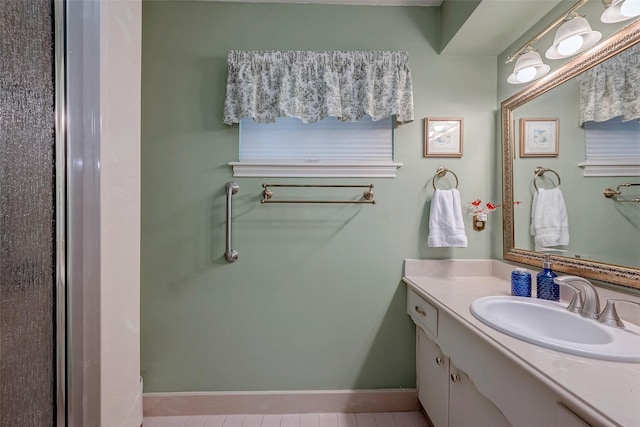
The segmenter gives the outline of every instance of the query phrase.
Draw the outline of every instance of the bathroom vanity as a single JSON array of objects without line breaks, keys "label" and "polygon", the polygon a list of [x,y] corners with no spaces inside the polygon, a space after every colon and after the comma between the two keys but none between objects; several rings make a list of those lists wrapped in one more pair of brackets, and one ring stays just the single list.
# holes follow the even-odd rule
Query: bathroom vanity
[{"label": "bathroom vanity", "polygon": [[[482,426],[548,427],[611,426],[640,427],[640,363],[607,361],[577,356],[549,349],[514,338],[491,328],[474,317],[469,308],[474,300],[487,296],[510,295],[509,275],[514,265],[494,260],[406,260],[403,280],[407,285],[407,312],[416,324],[417,382],[419,400],[435,427]],[[602,303],[609,298],[622,298],[636,301],[640,299],[606,289],[598,288]]]}]

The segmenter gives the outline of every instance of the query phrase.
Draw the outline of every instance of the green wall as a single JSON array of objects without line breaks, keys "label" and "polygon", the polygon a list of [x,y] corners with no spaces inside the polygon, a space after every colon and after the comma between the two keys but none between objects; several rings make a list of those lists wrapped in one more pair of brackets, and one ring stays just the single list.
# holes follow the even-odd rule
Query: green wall
[{"label": "green wall", "polygon": [[[467,217],[468,249],[427,248],[429,202],[433,191],[431,179],[439,165],[458,173],[462,200],[496,201],[493,192],[497,167],[495,159],[496,81],[496,57],[440,57],[436,52],[439,29],[439,8],[197,2],[145,1],[143,5],[142,196],[142,291],[141,324],[142,370],[146,392],[193,391],[351,389],[415,387],[414,327],[406,313],[405,287],[401,282],[403,259],[489,258],[492,244],[492,228],[500,228],[499,213],[493,213],[486,232],[474,232]],[[234,199],[234,246],[241,254],[236,264],[225,263],[225,183],[233,179],[228,163],[238,157],[238,127],[221,124],[226,78],[226,52],[232,50],[407,50],[414,83],[415,121],[395,130],[395,160],[404,163],[396,179],[269,179],[237,178],[241,189]],[[261,183],[374,183],[377,205],[260,205]],[[464,157],[456,159],[422,158],[424,120],[424,116],[465,118]]]}]

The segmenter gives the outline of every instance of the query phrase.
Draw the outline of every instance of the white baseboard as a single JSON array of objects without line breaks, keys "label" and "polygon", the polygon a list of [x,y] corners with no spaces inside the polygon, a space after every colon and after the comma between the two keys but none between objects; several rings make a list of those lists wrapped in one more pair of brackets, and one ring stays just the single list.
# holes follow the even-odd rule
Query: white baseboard
[{"label": "white baseboard", "polygon": [[167,393],[144,393],[144,416],[179,416],[233,414],[279,414],[302,413],[343,412],[391,412],[420,410],[416,389],[383,389],[377,390],[299,391],[234,392],[189,392]]}]

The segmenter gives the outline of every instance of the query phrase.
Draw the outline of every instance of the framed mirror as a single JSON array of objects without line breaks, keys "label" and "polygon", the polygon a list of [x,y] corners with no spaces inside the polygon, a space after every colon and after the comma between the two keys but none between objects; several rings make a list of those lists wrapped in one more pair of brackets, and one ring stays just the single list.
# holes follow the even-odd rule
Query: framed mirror
[{"label": "framed mirror", "polygon": [[[640,203],[627,203],[622,210],[621,203],[603,197],[603,179],[585,176],[578,164],[584,161],[584,139],[575,141],[568,128],[583,132],[576,111],[571,119],[559,116],[553,107],[559,102],[567,102],[566,90],[572,85],[578,87],[577,76],[640,43],[640,21],[635,21],[594,48],[574,58],[555,71],[540,79],[501,103],[503,179],[503,259],[538,267],[542,266],[544,253],[534,246],[530,231],[532,198],[536,189],[533,184],[555,186],[572,178],[587,187],[589,191],[577,190],[569,183],[570,197],[566,195],[569,217],[578,218],[573,222],[583,227],[571,227],[571,243],[558,250],[550,250],[555,271],[633,288],[640,289]],[[559,127],[560,155],[556,157],[555,148],[545,149],[555,157],[520,156],[520,126],[536,115]],[[609,203],[612,215],[593,216],[591,208],[596,204]],[[630,177],[621,175],[609,178],[613,182],[626,183]],[[537,166],[552,172],[542,176],[536,174]],[[621,254],[609,257],[609,253],[618,251],[622,247]],[[633,176],[634,182],[640,182],[640,176]],[[617,223],[626,229],[616,231]],[[577,100],[580,95],[571,95]]]}]

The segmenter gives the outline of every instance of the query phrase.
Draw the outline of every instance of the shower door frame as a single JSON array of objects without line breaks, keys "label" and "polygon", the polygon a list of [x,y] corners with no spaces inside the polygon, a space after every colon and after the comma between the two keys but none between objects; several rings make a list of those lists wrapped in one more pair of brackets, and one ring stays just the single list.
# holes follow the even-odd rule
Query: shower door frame
[{"label": "shower door frame", "polygon": [[100,0],[69,1],[65,0],[53,0],[54,12],[54,67],[55,89],[56,223],[56,427],[100,427],[100,218]]}]

